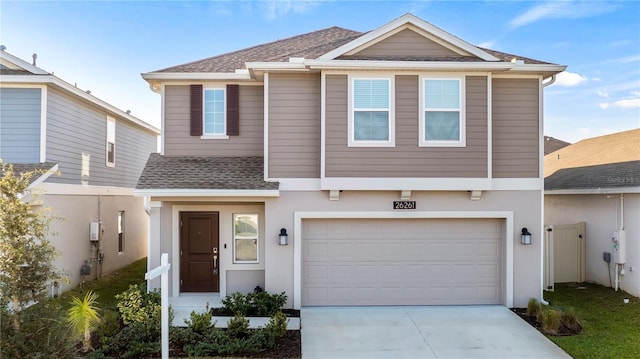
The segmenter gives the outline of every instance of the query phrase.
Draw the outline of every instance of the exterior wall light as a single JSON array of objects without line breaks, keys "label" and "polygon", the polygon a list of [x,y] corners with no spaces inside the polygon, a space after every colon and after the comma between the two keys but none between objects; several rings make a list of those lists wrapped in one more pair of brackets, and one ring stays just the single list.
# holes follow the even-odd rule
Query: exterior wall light
[{"label": "exterior wall light", "polygon": [[279,245],[288,245],[288,236],[287,232],[285,228],[281,228],[279,236]]},{"label": "exterior wall light", "polygon": [[526,245],[531,245],[531,234],[528,230],[528,229],[523,227],[522,229],[521,238],[521,244]]}]

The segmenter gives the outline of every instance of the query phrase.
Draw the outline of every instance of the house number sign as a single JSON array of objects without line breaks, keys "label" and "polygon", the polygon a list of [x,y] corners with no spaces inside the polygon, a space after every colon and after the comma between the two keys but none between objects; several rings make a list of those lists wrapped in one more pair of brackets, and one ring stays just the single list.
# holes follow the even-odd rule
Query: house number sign
[{"label": "house number sign", "polygon": [[416,209],[416,201],[393,201],[393,209]]}]

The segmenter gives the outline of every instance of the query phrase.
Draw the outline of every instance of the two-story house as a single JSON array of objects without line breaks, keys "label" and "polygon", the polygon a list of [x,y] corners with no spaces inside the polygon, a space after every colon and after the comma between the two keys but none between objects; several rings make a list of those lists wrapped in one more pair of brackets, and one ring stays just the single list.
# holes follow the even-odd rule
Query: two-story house
[{"label": "two-story house", "polygon": [[29,63],[7,52],[3,48],[0,52],[0,158],[3,162],[13,164],[15,172],[23,172],[36,168],[46,171],[31,183],[31,187],[41,194],[36,204],[53,209],[53,215],[62,219],[51,222],[51,231],[58,234],[48,238],[60,254],[56,261],[57,267],[67,272],[71,283],[61,285],[61,290],[121,267],[147,255],[148,221],[144,199],[133,195],[133,190],[150,152],[157,152],[157,140],[160,130],[71,84],[36,66],[35,62]]},{"label": "two-story house", "polygon": [[[408,13],[370,32],[362,32],[333,27],[141,75],[162,98],[162,153],[151,155],[136,188],[136,195],[151,196],[150,263],[155,268],[162,253],[168,252],[171,264],[170,296],[177,297],[189,292],[213,292],[223,296],[234,291],[251,291],[258,285],[270,292],[287,292],[290,307],[336,305],[433,305],[498,304],[523,307],[531,297],[542,297],[543,87],[566,67],[474,46]],[[529,233],[530,244],[523,244],[522,231]]]}]

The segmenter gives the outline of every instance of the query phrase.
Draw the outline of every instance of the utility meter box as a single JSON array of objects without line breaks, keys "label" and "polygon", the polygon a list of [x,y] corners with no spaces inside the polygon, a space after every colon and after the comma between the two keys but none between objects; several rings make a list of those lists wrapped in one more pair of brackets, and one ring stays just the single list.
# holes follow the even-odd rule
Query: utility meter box
[{"label": "utility meter box", "polygon": [[100,240],[100,226],[101,228],[100,222],[90,222],[90,236],[89,238],[91,242],[96,242]]},{"label": "utility meter box", "polygon": [[613,245],[613,258],[615,264],[626,264],[626,235],[624,230],[619,230],[614,232],[613,233],[613,239],[612,237]]}]

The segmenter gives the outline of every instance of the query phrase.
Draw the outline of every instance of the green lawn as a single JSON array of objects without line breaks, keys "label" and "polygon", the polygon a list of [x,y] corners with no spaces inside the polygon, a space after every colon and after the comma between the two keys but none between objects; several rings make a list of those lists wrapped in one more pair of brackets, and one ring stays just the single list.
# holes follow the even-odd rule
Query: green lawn
[{"label": "green lawn", "polygon": [[116,302],[115,295],[120,293],[128,289],[129,285],[136,284],[145,283],[144,276],[146,269],[147,261],[145,257],[125,267],[102,276],[100,279],[86,282],[83,286],[79,286],[71,290],[66,292],[57,298],[66,310],[73,295],[82,299],[87,291],[91,290],[99,294],[98,301],[100,308],[115,308]]},{"label": "green lawn", "polygon": [[[556,284],[554,292],[545,292],[544,297],[552,306],[563,308],[573,307],[581,320],[584,328],[582,333],[576,336],[564,337],[549,336],[550,339],[576,359],[587,358],[640,358],[640,299],[622,291],[617,292],[610,288],[594,284],[583,283],[578,285],[572,284]],[[624,304],[623,298],[630,298],[629,304]],[[577,289],[582,287],[586,289]]]}]

